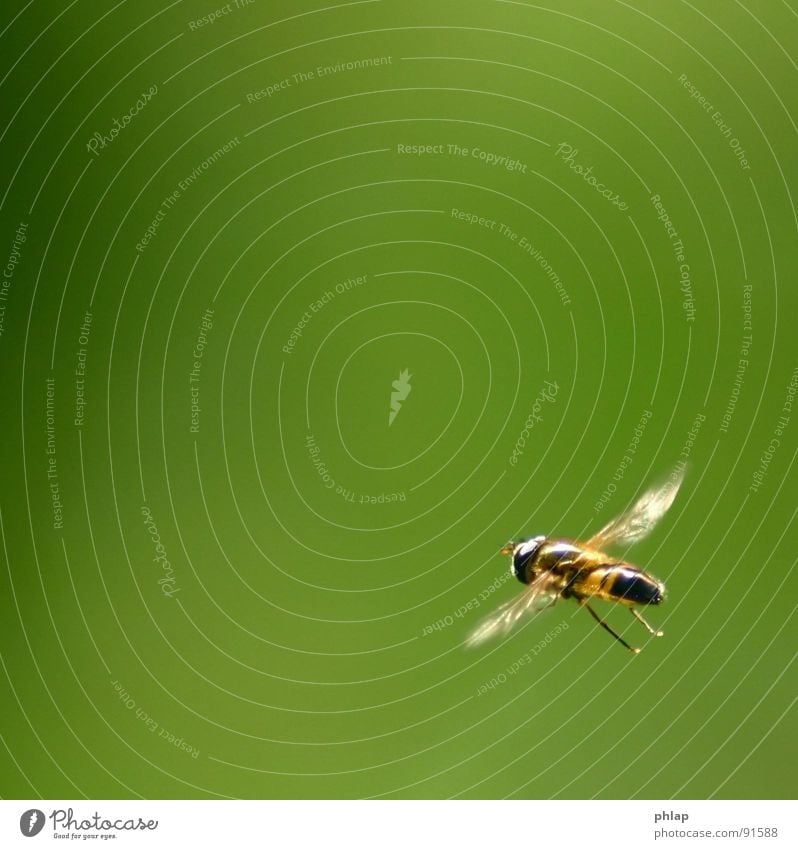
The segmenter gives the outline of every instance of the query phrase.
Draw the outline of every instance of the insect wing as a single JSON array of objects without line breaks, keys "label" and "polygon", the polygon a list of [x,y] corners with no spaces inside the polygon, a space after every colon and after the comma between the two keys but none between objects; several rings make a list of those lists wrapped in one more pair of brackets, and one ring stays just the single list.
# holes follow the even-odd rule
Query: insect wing
[{"label": "insect wing", "polygon": [[469,636],[466,641],[466,646],[471,647],[478,645],[490,638],[508,633],[519,620],[526,614],[533,614],[554,603],[558,594],[552,587],[551,576],[547,574],[543,574],[529,585],[522,595],[507,602],[501,606],[490,616],[483,620],[480,624]]},{"label": "insect wing", "polygon": [[614,544],[637,542],[645,537],[653,528],[673,503],[683,480],[683,474],[679,473],[677,477],[660,486],[648,490],[628,511],[611,521],[585,544],[592,548],[599,549]]}]

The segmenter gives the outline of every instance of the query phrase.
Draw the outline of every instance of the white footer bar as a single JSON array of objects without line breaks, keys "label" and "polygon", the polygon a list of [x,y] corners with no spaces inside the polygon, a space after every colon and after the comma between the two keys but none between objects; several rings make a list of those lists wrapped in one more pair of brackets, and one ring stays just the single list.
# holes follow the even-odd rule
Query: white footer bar
[{"label": "white footer bar", "polygon": [[79,844],[103,844],[118,847],[225,847],[319,847],[323,849],[449,849],[492,849],[496,846],[527,847],[582,846],[586,849],[694,846],[716,847],[737,846],[782,848],[798,846],[798,803],[791,801],[312,801],[82,801],[1,800],[0,805],[0,847]]}]

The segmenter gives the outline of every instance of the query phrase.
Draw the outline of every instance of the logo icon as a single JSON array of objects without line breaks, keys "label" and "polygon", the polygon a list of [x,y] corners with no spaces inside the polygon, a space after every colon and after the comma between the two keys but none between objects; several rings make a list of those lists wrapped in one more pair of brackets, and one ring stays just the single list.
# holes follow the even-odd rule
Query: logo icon
[{"label": "logo icon", "polygon": [[401,371],[398,379],[392,382],[392,386],[394,390],[391,394],[391,399],[388,425],[392,425],[401,408],[401,404],[408,396],[412,388],[410,381],[411,376],[406,368]]},{"label": "logo icon", "polygon": [[43,829],[45,822],[45,815],[40,809],[29,809],[23,813],[20,819],[20,829],[23,835],[30,837],[36,836]]}]

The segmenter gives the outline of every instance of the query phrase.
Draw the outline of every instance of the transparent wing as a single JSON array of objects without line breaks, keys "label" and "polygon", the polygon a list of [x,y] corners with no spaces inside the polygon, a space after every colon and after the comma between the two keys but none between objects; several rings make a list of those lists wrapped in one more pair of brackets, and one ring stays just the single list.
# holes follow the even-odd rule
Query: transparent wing
[{"label": "transparent wing", "polygon": [[614,519],[584,544],[590,548],[601,549],[613,544],[637,542],[647,535],[671,506],[682,483],[684,474],[682,469],[675,478],[671,478],[664,484],[649,490],[625,513]]},{"label": "transparent wing", "polygon": [[552,576],[545,573],[527,586],[523,594],[516,598],[512,599],[501,606],[490,616],[484,619],[465,641],[466,646],[473,647],[493,637],[508,633],[517,622],[526,614],[533,614],[554,603],[558,595],[552,587]]}]

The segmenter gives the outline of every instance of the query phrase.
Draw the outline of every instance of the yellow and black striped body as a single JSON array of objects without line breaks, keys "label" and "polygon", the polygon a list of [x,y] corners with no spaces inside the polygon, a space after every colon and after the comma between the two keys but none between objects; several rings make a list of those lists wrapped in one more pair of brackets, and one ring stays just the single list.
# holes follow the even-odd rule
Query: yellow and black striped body
[{"label": "yellow and black striped body", "polygon": [[544,574],[548,576],[552,588],[564,598],[595,598],[630,605],[646,605],[659,604],[664,598],[664,585],[642,570],[623,561],[611,558],[601,552],[584,548],[569,540],[538,537],[518,547],[514,554],[512,569],[514,575],[524,583],[528,584]]}]

